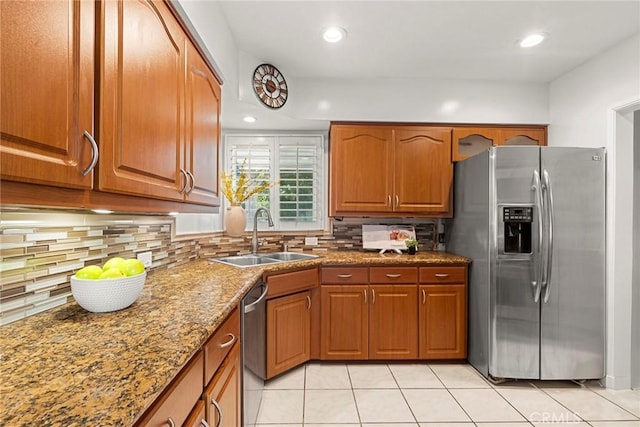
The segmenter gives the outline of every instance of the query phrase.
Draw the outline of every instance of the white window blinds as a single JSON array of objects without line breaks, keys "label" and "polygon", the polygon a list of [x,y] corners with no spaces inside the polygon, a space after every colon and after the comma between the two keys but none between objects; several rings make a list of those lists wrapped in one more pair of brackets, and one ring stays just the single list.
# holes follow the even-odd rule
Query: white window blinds
[{"label": "white window blinds", "polygon": [[[247,173],[253,178],[270,182],[279,181],[279,184],[253,197],[243,204],[247,214],[247,230],[252,229],[254,213],[258,207],[265,207],[270,210],[277,230],[315,230],[324,228],[325,206],[325,187],[326,177],[324,139],[323,135],[226,135],[225,146],[226,170],[239,176],[243,163]],[[259,217],[259,229],[266,229],[266,219]]]}]

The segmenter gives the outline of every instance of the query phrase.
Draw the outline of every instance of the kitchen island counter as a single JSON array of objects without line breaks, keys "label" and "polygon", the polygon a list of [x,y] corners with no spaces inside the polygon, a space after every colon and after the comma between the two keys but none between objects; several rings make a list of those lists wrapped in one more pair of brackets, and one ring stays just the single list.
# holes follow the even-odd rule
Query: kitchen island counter
[{"label": "kitchen island counter", "polygon": [[264,273],[285,271],[294,268],[341,264],[390,265],[467,264],[470,259],[442,252],[419,252],[415,256],[352,251],[317,252],[322,257],[309,260],[241,269],[201,259],[178,267],[149,274],[140,298],[127,309],[109,313],[89,313],[73,302],[0,328],[0,426],[48,425],[75,426],[92,425],[132,425],[145,411],[237,305],[243,296]]}]

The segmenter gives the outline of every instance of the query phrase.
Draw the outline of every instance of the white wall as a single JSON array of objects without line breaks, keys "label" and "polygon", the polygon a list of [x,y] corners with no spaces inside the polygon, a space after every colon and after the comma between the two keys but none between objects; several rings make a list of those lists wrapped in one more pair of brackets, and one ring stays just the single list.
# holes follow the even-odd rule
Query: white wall
[{"label": "white wall", "polygon": [[607,288],[607,386],[614,388],[629,388],[631,371],[632,297],[632,247],[633,153],[632,120],[628,109],[633,109],[636,102],[640,104],[640,35],[635,35],[550,83],[550,113],[549,144],[559,146],[580,146],[593,147],[606,146],[607,150]]},{"label": "white wall", "polygon": [[[329,121],[441,122],[466,123],[511,123],[544,124],[549,123],[548,104],[548,85],[544,83],[519,83],[479,80],[370,78],[364,77],[357,79],[303,78],[286,77],[290,90],[290,98],[278,114],[285,115],[294,120],[318,122],[326,131]],[[239,72],[239,87],[240,101],[253,107],[259,104],[252,90],[250,77],[255,68],[265,61],[240,51]],[[282,73],[287,77],[287,69],[281,69]]]}]

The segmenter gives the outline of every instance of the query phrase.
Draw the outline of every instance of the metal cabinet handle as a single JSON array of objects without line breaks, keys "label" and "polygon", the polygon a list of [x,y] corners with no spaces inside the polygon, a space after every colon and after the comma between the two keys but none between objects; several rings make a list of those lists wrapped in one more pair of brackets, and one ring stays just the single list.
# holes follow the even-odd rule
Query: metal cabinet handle
[{"label": "metal cabinet handle", "polygon": [[364,298],[364,303],[366,306],[367,302],[367,290],[365,290],[367,289],[363,290]]},{"label": "metal cabinet handle", "polygon": [[222,410],[218,403],[213,397],[211,400],[211,404],[214,405],[215,408],[219,416],[216,424],[216,427],[218,427],[221,425],[222,421],[223,413],[222,415]]},{"label": "metal cabinet handle", "polygon": [[96,142],[92,135],[88,131],[84,130],[83,136],[88,139],[91,145],[92,151],[92,159],[89,165],[86,169],[82,171],[82,175],[85,176],[93,170],[97,163],[99,155],[99,150]]},{"label": "metal cabinet handle", "polygon": [[175,422],[171,419],[173,418],[169,417],[165,424],[169,426],[170,427],[175,427]]},{"label": "metal cabinet handle", "polygon": [[395,195],[395,203],[396,201],[395,207],[398,207],[399,205],[399,196],[397,195]]},{"label": "metal cabinet handle", "polygon": [[308,306],[308,310],[312,309],[311,308],[311,298],[308,294],[306,297],[307,298]]},{"label": "metal cabinet handle", "polygon": [[205,419],[201,419],[201,426],[204,427],[209,427],[209,425]]},{"label": "metal cabinet handle", "polygon": [[375,290],[373,289],[371,290],[372,294],[372,304],[375,304]]},{"label": "metal cabinet handle", "polygon": [[188,184],[189,178],[186,171],[185,170],[181,168],[180,171],[180,172],[184,177],[184,182],[182,186],[179,191],[180,193],[184,193],[185,189],[186,189]]},{"label": "metal cabinet handle", "polygon": [[391,195],[388,195],[387,202],[387,206],[391,206]]},{"label": "metal cabinet handle", "polygon": [[191,182],[191,184],[189,188],[186,192],[186,194],[190,194],[193,190],[195,185],[195,180],[194,176],[190,171],[186,171],[186,173],[189,177]]},{"label": "metal cabinet handle", "polygon": [[422,301],[424,305],[426,302],[426,292],[423,288],[421,291],[422,295]]},{"label": "metal cabinet handle", "polygon": [[236,340],[235,334],[229,333],[225,335],[228,336],[230,336],[232,338],[226,342],[222,344],[220,344],[220,348],[226,348],[232,345]]},{"label": "metal cabinet handle", "polygon": [[440,278],[445,278],[449,277],[449,274],[440,273],[436,273],[435,276],[435,277]]},{"label": "metal cabinet handle", "polygon": [[386,277],[396,279],[396,278],[400,278],[401,276],[401,274],[386,274]]},{"label": "metal cabinet handle", "polygon": [[351,278],[352,276],[352,274],[338,274],[338,278],[345,278],[343,279]]}]

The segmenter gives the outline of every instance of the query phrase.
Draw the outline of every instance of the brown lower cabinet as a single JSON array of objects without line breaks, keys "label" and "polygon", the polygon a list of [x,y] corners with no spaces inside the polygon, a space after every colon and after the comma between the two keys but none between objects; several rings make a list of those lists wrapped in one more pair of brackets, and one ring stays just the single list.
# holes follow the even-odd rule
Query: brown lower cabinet
[{"label": "brown lower cabinet", "polygon": [[467,268],[463,266],[436,266],[420,268],[419,346],[419,358],[424,359],[465,359],[467,355]]},{"label": "brown lower cabinet", "polygon": [[205,403],[202,399],[197,402],[186,421],[184,422],[183,427],[202,427],[207,425],[205,410]]},{"label": "brown lower cabinet", "polygon": [[320,356],[321,360],[353,360],[466,359],[466,335],[467,309],[466,294],[467,266],[401,267],[324,267],[321,272],[321,311]]},{"label": "brown lower cabinet", "polygon": [[264,280],[268,283],[267,302],[267,362],[266,370],[268,379],[306,362],[312,358],[312,336],[318,337],[316,315],[318,308],[317,296],[318,278],[318,268],[313,268],[266,276]]},{"label": "brown lower cabinet", "polygon": [[321,285],[321,338],[320,351],[322,360],[364,360],[368,358],[369,321],[368,308],[366,304],[368,285]]},{"label": "brown lower cabinet", "polygon": [[271,378],[305,362],[310,360],[311,334],[311,312],[312,302],[310,290],[291,295],[273,299],[267,301],[267,378]]},{"label": "brown lower cabinet", "polygon": [[214,426],[229,427],[240,426],[241,414],[241,375],[240,346],[237,342],[231,350],[225,361],[206,388],[204,392],[204,400],[206,403],[206,418],[209,425]]},{"label": "brown lower cabinet", "polygon": [[203,346],[191,359],[160,396],[137,422],[134,426],[201,426],[205,425],[234,427],[240,425],[241,415],[241,376],[240,353],[240,322],[239,309],[234,309]]}]

